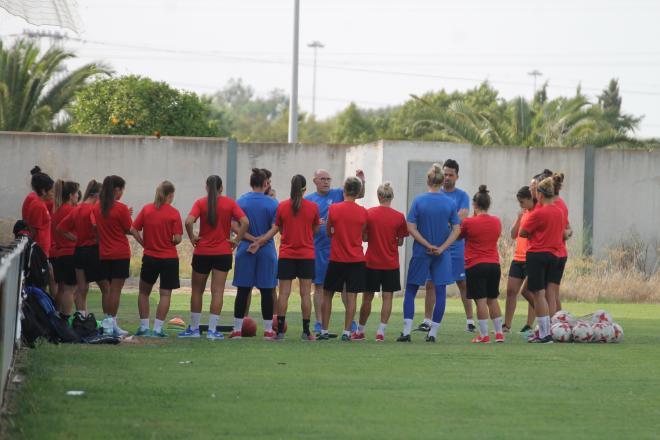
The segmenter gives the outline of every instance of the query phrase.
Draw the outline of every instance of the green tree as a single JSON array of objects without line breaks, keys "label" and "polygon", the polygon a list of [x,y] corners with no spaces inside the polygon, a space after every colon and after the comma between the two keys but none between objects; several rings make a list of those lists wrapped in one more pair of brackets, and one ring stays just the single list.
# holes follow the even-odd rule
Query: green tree
[{"label": "green tree", "polygon": [[617,79],[611,79],[607,87],[598,97],[598,103],[603,112],[604,118],[617,130],[623,132],[630,131],[634,131],[638,128],[642,118],[633,116],[628,114],[623,114],[621,111],[622,99],[620,95],[619,85]]},{"label": "green tree", "polygon": [[332,133],[332,142],[339,143],[359,143],[375,141],[375,130],[370,120],[360,112],[355,103],[351,102],[347,108],[336,117],[336,124]]},{"label": "green tree", "polygon": [[95,81],[77,93],[75,102],[71,107],[72,120],[70,131],[76,133],[150,135],[187,136],[223,136],[223,120],[210,118],[221,118],[222,114],[211,111],[209,102],[201,100],[196,94],[171,88],[168,84],[137,76],[125,76],[117,78],[99,80]]},{"label": "green tree", "polygon": [[101,64],[91,63],[67,73],[63,62],[76,57],[73,53],[53,46],[42,54],[40,48],[33,40],[19,39],[10,47],[5,47],[0,40],[0,130],[11,131],[50,131],[57,130],[66,118],[62,116],[78,91],[85,87],[87,80],[98,75],[106,75],[110,73],[109,69]]}]

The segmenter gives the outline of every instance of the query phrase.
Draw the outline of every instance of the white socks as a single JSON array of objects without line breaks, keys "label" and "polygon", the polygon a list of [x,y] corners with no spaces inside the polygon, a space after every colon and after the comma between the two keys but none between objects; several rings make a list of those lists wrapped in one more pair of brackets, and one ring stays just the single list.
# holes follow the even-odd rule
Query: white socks
[{"label": "white socks", "polygon": [[428,334],[429,337],[437,337],[437,334],[440,324],[441,323],[431,322],[431,326],[430,330]]},{"label": "white socks", "polygon": [[363,325],[358,325],[358,333],[364,333],[365,326]]},{"label": "white socks", "polygon": [[502,327],[502,318],[500,317],[498,317],[493,319],[493,322],[496,334],[497,333],[502,333],[503,328]]},{"label": "white socks", "polygon": [[467,325],[474,325],[474,323],[475,323],[473,319],[467,319],[466,322]]},{"label": "white socks", "polygon": [[149,330],[149,318],[145,318],[147,319],[140,319],[140,329],[143,330]]},{"label": "white socks", "polygon": [[265,320],[263,321],[264,325],[264,330],[265,332],[269,332],[273,330],[273,321],[272,319],[270,320]]},{"label": "white socks", "polygon": [[342,334],[348,336],[350,336],[350,331],[344,330]]},{"label": "white socks", "polygon": [[488,319],[484,319],[484,320],[479,319],[479,326],[480,336],[483,338],[488,336]]},{"label": "white socks", "polygon": [[192,313],[191,311],[191,321],[190,326],[191,330],[198,330],[201,318],[201,313]]},{"label": "white socks", "polygon": [[215,332],[216,330],[217,324],[219,319],[219,315],[211,314],[209,316],[209,330],[207,331],[211,331]]},{"label": "white socks", "polygon": [[423,323],[428,325],[430,326],[432,322],[432,320],[428,318],[424,318]]},{"label": "white socks", "polygon": [[233,331],[237,332],[241,332],[242,330],[242,328],[243,318],[236,318],[235,316],[234,321],[234,327]]},{"label": "white socks", "polygon": [[154,321],[154,329],[153,327],[154,332],[158,333],[162,331],[162,329],[164,322],[163,320],[160,320],[156,318]]},{"label": "white socks", "polygon": [[378,327],[377,333],[378,335],[382,335],[384,336],[386,328],[387,328],[387,324],[381,322]]},{"label": "white socks", "polygon": [[550,331],[550,317],[546,315],[547,316],[542,316],[537,318],[537,319],[539,326],[539,338],[543,338],[549,335]]},{"label": "white socks", "polygon": [[412,329],[413,321],[412,319],[404,319],[404,323],[403,334],[405,336],[410,335]]}]

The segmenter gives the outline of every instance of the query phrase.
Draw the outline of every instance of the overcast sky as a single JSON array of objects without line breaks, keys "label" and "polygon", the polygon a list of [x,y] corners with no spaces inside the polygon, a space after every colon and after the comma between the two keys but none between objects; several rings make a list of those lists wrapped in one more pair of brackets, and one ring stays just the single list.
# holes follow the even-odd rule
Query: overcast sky
[{"label": "overcast sky", "polygon": [[[465,91],[487,78],[506,98],[533,95],[533,78],[527,73],[537,68],[543,74],[537,82],[549,81],[549,95],[573,94],[578,83],[591,98],[601,91],[612,77],[620,79],[624,111],[645,116],[639,135],[660,137],[660,1],[648,0],[607,1],[603,0],[464,0],[451,2],[439,0],[301,0],[300,53],[300,105],[303,111],[311,111],[313,51],[306,44],[317,39],[326,46],[318,52],[316,115],[324,118],[344,108],[351,100],[366,108],[400,104],[412,94],[441,89]],[[67,41],[65,46],[76,51],[82,61],[104,60],[120,74],[139,74],[166,81],[176,87],[207,94],[219,89],[231,78],[241,78],[261,95],[277,87],[290,93],[293,9],[292,0],[77,0],[84,30],[78,37],[87,42]],[[0,36],[37,28],[0,10]]]}]

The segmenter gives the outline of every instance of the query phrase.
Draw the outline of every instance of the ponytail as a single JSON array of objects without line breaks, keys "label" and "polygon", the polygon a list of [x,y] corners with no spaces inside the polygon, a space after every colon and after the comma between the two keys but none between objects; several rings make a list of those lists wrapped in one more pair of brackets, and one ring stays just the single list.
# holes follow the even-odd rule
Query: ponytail
[{"label": "ponytail", "polygon": [[212,175],[207,178],[206,182],[207,190],[207,223],[215,228],[217,221],[217,200],[220,192],[222,188],[222,179],[216,175]]},{"label": "ponytail", "polygon": [[61,207],[63,203],[63,199],[62,194],[64,182],[60,179],[59,179],[55,182],[54,187],[54,193],[53,212],[55,212]]},{"label": "ponytail", "polygon": [[84,194],[82,198],[83,201],[86,200],[91,197],[95,197],[98,196],[101,189],[101,183],[97,182],[97,181],[93,179],[91,180],[90,180],[87,186]]},{"label": "ponytail", "polygon": [[306,180],[304,176],[298,174],[294,175],[291,181],[291,189],[290,196],[292,204],[292,208],[294,216],[300,211],[302,204],[302,200],[303,194],[306,188]]},{"label": "ponytail", "polygon": [[158,209],[165,204],[167,197],[171,194],[175,192],[175,187],[171,182],[167,181],[163,181],[157,186],[154,202],[154,206]]},{"label": "ponytail", "polygon": [[125,186],[125,180],[119,176],[115,175],[105,177],[102,185],[99,196],[102,215],[107,216],[115,201],[114,190],[118,188],[122,190]]},{"label": "ponytail", "polygon": [[564,178],[564,174],[562,173],[554,173],[552,176],[555,196],[558,196],[561,189],[563,185]]}]

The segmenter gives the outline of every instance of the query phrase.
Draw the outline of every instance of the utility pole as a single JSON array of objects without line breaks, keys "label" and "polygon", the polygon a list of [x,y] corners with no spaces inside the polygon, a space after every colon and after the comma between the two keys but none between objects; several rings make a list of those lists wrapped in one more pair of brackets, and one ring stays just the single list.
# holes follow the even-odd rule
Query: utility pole
[{"label": "utility pole", "polygon": [[537,77],[544,75],[541,72],[536,69],[532,70],[534,71],[528,72],[529,77],[530,76],[533,76],[533,94],[532,96],[533,98],[536,93],[537,81]]},{"label": "utility pole", "polygon": [[294,17],[293,40],[292,80],[292,87],[290,96],[289,115],[289,120],[288,143],[297,143],[298,121],[297,100],[298,102],[298,66],[299,44],[299,0],[294,0]]},{"label": "utility pole", "polygon": [[317,62],[317,50],[325,46],[320,42],[316,40],[306,46],[314,49],[314,53],[313,76],[313,83],[312,106],[312,115],[315,116],[315,112],[316,90],[316,84]]}]

